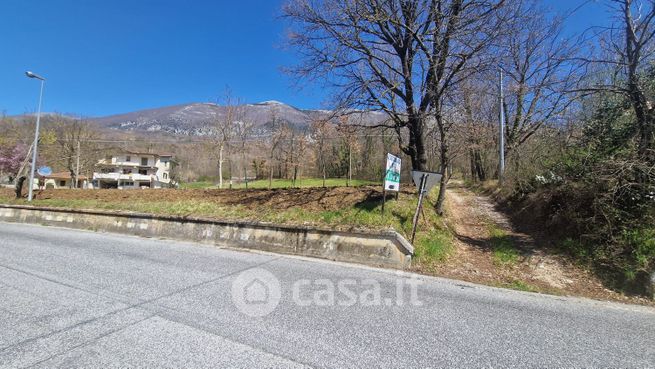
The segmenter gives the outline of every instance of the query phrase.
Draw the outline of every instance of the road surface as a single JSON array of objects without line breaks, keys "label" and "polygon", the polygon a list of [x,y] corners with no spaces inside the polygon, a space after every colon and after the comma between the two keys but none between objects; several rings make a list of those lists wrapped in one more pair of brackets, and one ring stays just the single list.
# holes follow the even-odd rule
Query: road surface
[{"label": "road surface", "polygon": [[284,256],[240,251],[205,245],[0,222],[0,367],[68,368],[73,367],[278,367],[282,368],[319,367],[333,368],[376,367],[563,367],[653,367],[655,363],[655,309],[650,308],[509,291],[438,278],[400,275],[392,271]]}]

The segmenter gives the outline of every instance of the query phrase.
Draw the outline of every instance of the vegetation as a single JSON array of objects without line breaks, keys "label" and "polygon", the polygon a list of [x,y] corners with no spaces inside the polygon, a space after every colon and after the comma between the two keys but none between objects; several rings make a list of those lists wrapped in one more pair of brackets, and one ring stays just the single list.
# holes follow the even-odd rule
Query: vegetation
[{"label": "vegetation", "polygon": [[[523,215],[551,230],[551,234],[560,239],[558,247],[582,264],[591,268],[612,288],[633,293],[646,293],[647,282],[655,268],[655,151],[653,131],[655,120],[652,102],[655,97],[655,71],[651,55],[655,46],[650,36],[655,28],[653,21],[655,10],[652,4],[641,8],[633,1],[614,1],[619,21],[601,35],[602,44],[609,47],[601,53],[578,59],[582,65],[595,70],[595,75],[583,75],[578,82],[576,108],[565,117],[571,121],[565,126],[554,126],[538,131],[510,157],[504,182],[500,188],[500,196],[508,203],[523,211]],[[498,260],[512,260],[501,234],[495,237],[494,257],[500,249]],[[469,177],[472,182],[481,178],[472,165]],[[636,16],[631,15],[633,11],[641,12]]]},{"label": "vegetation", "polygon": [[[98,130],[85,122],[59,116],[44,116],[38,162],[75,175],[92,175],[93,164],[107,152],[123,149],[155,149],[174,153],[177,165],[174,172],[184,189],[234,188],[267,189],[350,186],[378,183],[383,176],[385,153],[397,153],[403,160],[402,182],[409,182],[411,169],[438,171],[445,174],[425,209],[425,230],[417,236],[417,260],[438,261],[450,256],[452,241],[439,224],[449,179],[456,173],[471,183],[482,183],[523,218],[546,230],[555,244],[577,262],[595,270],[611,288],[644,294],[645,281],[655,272],[655,41],[655,3],[637,0],[606,0],[611,16],[593,32],[579,35],[564,33],[563,19],[536,0],[489,0],[325,1],[288,0],[282,12],[289,23],[290,44],[299,52],[298,63],[289,67],[300,79],[320,81],[334,96],[332,110],[309,115],[304,125],[286,121],[279,105],[269,104],[268,121],[258,126],[245,112],[245,106],[227,93],[222,106],[192,140],[175,135],[159,142],[150,136],[138,138]],[[381,228],[392,227],[407,235],[416,197],[402,196],[398,202],[390,201],[386,213],[381,215],[378,201],[320,210],[298,206],[281,209],[219,204],[201,198],[153,201],[106,202],[90,199],[38,200],[38,204],[89,207],[281,222],[304,222],[328,226]],[[34,124],[33,115],[18,118],[0,117],[0,180],[24,179]],[[505,268],[520,263],[520,254],[508,235],[494,227],[488,230],[495,265]],[[499,137],[503,137],[506,166],[501,170]],[[499,71],[503,73],[504,100],[499,101]],[[504,131],[498,125],[500,115],[507,119]],[[116,134],[114,141],[93,139]],[[79,171],[76,158],[83,152]]]},{"label": "vegetation", "polygon": [[[647,281],[655,270],[655,251],[653,247],[655,231],[655,83],[654,52],[655,8],[652,3],[627,0],[608,1],[613,20],[595,35],[596,48],[572,47],[566,41],[559,49],[552,46],[557,41],[546,36],[556,34],[557,20],[550,24],[535,20],[524,23],[537,25],[524,35],[520,29],[508,35],[512,52],[503,70],[506,74],[506,97],[503,108],[507,121],[505,139],[506,169],[500,182],[497,138],[498,100],[480,98],[486,85],[470,82],[462,92],[465,121],[457,127],[459,139],[466,151],[461,151],[453,166],[471,183],[481,182],[483,187],[515,210],[522,222],[537,224],[551,236],[560,249],[582,265],[592,269],[610,288],[632,293],[646,294]],[[509,238],[491,228],[490,232],[494,258],[498,264],[514,263],[518,255]],[[534,65],[543,74],[540,78],[530,79]],[[540,35],[544,37],[531,40],[524,37]],[[548,54],[555,52],[560,53],[559,58]]]},{"label": "vegetation", "polygon": [[[450,133],[453,121],[445,114],[451,106],[443,101],[456,94],[465,76],[474,74],[495,63],[489,52],[506,28],[512,10],[507,1],[430,1],[418,0],[407,2],[349,1],[329,0],[318,2],[295,0],[288,2],[284,9],[284,14],[294,27],[289,41],[298,51],[300,62],[293,70],[302,78],[322,79],[334,87],[338,105],[343,109],[365,109],[385,112],[388,118],[375,126],[391,129],[396,135],[399,150],[408,156],[413,170],[428,170],[428,132],[433,128],[439,145],[440,168],[448,168],[450,164]],[[437,212],[442,213],[448,176],[443,176],[436,208]]]},{"label": "vegetation", "polygon": [[504,231],[496,226],[489,226],[490,241],[492,248],[494,263],[501,266],[508,266],[515,265],[519,259],[519,253],[514,244],[510,236]]},{"label": "vegetation", "polygon": [[[387,200],[384,214],[381,210],[380,192],[357,201],[340,198],[339,188],[325,189],[326,197],[335,198],[329,209],[318,210],[315,201],[311,200],[304,206],[291,206],[282,202],[291,197],[308,199],[300,192],[305,190],[287,190],[277,194],[259,190],[212,190],[223,195],[226,201],[218,201],[212,196],[203,198],[203,191],[185,190],[132,190],[133,197],[120,196],[121,190],[115,190],[117,195],[106,198],[97,198],[91,195],[94,191],[84,191],[90,194],[87,198],[63,198],[56,196],[66,190],[51,190],[52,198],[44,199],[37,197],[33,204],[39,206],[127,211],[167,215],[206,217],[226,220],[247,220],[288,224],[299,224],[344,229],[395,230],[409,239],[412,228],[412,218],[417,205],[417,198],[415,194],[402,192],[397,201],[390,194]],[[453,247],[452,235],[442,224],[440,217],[435,212],[426,212],[421,219],[416,238],[417,262],[422,263],[442,263],[450,254]],[[17,200],[12,198],[9,191],[0,191],[0,203],[25,204],[25,199]],[[436,197],[433,192],[426,200],[426,206],[433,205]],[[261,200],[262,194],[274,200],[272,204]],[[153,196],[147,197],[138,195],[144,191],[152,192]],[[366,193],[371,189],[352,189],[352,191]],[[244,201],[233,201],[238,193]],[[260,202],[252,205],[247,204],[249,200]],[[260,184],[265,188],[267,184],[265,180]],[[106,193],[112,190],[97,190]],[[323,182],[315,179],[317,183]]]},{"label": "vegetation", "polygon": [[[512,280],[514,281],[503,283],[499,283],[498,282],[497,287],[507,288],[521,291],[530,292],[541,292],[543,291],[539,288],[528,283],[518,280]],[[554,291],[547,291],[552,293]]]},{"label": "vegetation", "polygon": [[[291,179],[274,179],[269,183],[269,179],[263,180],[256,180],[248,183],[248,188],[257,189],[269,188],[291,188],[322,187],[325,182],[325,187],[348,186],[348,180],[339,178],[329,178],[325,180],[318,178],[298,178],[295,182]],[[180,188],[185,189],[218,188],[218,185],[211,181],[201,181],[195,182],[181,183]],[[376,183],[372,181],[356,179],[353,179],[349,185],[354,186],[371,185]],[[231,184],[233,189],[241,189],[246,188],[245,182]]]}]

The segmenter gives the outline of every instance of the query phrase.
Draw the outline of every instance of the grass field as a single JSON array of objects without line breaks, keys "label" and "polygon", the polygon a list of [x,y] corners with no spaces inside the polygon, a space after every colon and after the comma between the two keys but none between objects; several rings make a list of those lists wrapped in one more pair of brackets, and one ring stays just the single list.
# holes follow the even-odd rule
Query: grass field
[{"label": "grass field", "polygon": [[[322,185],[322,180],[304,180],[298,183],[303,188],[284,188],[289,182],[275,181],[276,189],[257,189],[256,186],[268,186],[268,181],[254,181],[248,189],[214,189],[203,187],[201,183],[188,184],[189,189],[95,190],[72,190],[68,189],[46,190],[37,193],[33,205],[40,206],[126,211],[170,215],[204,217],[231,220],[246,220],[287,224],[310,225],[344,230],[353,229],[385,230],[394,229],[409,239],[411,234],[412,220],[417,202],[414,186],[406,186],[395,201],[395,194],[388,193],[384,214],[381,210],[382,191],[380,185],[368,186],[362,181],[357,182],[358,186],[346,187],[336,187],[344,180],[332,180],[328,183],[333,187],[309,187],[317,181]],[[417,233],[415,245],[417,262],[441,262],[448,257],[452,249],[453,236],[431,207],[436,197],[434,193],[428,196]],[[25,199],[15,200],[10,189],[0,189],[0,203],[17,204],[26,204]]]},{"label": "grass field", "polygon": [[[182,183],[180,186],[181,189],[211,189],[218,188],[217,183],[209,181],[200,181],[198,182],[192,182]],[[323,180],[319,178],[304,178],[296,180],[295,187],[299,188],[318,187],[323,187]],[[293,188],[293,182],[289,179],[273,179],[271,183],[271,188],[277,189],[280,188]],[[330,178],[325,181],[326,187],[341,187],[347,185],[347,180],[340,178]],[[266,179],[262,180],[256,180],[248,183],[248,188],[257,189],[264,189],[269,188],[269,181]],[[350,182],[352,186],[357,186],[378,184],[381,185],[381,182],[379,183],[363,180],[354,179]],[[246,188],[245,183],[233,183],[232,188],[235,189],[241,189]],[[223,188],[229,188],[229,181],[224,181],[224,185]]]}]

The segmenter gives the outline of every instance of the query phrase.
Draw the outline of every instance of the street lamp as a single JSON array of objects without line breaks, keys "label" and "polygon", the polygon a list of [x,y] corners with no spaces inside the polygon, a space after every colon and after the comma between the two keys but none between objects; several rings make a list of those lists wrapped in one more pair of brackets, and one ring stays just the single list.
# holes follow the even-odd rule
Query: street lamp
[{"label": "street lamp", "polygon": [[45,78],[42,77],[30,71],[25,72],[26,76],[30,78],[39,79],[41,82],[39,99],[34,140],[32,154],[32,161],[29,184],[28,201],[32,202],[33,196],[33,192],[34,178],[36,166],[37,154],[37,148],[39,136],[40,119],[41,111],[42,100]]}]

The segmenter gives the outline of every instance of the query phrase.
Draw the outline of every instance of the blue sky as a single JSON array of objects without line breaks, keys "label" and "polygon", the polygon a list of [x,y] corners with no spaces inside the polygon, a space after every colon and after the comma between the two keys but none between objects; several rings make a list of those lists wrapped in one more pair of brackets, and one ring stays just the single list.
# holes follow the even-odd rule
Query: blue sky
[{"label": "blue sky", "polygon": [[[100,116],[181,103],[215,101],[228,85],[235,95],[249,102],[278,100],[303,108],[320,108],[325,97],[319,88],[310,85],[298,90],[280,68],[293,62],[293,54],[283,49],[285,25],[278,17],[283,1],[272,0],[1,0],[0,6],[0,110],[12,115],[35,111],[38,97],[38,82],[24,77],[24,70],[31,70],[47,78],[43,110],[92,116]],[[604,6],[591,1],[567,21],[567,28],[572,31],[580,31],[592,24],[605,23],[607,17]],[[586,0],[543,0],[550,6],[561,11],[583,4]]]}]

